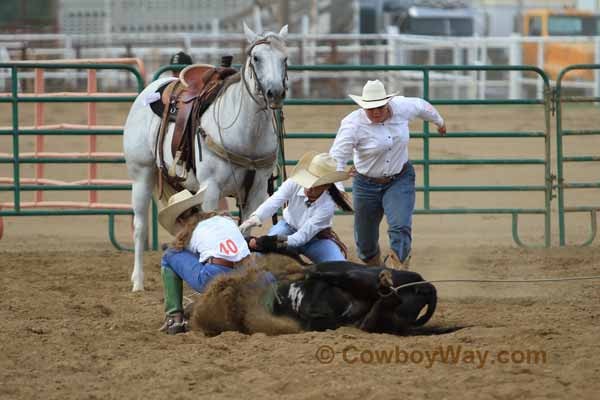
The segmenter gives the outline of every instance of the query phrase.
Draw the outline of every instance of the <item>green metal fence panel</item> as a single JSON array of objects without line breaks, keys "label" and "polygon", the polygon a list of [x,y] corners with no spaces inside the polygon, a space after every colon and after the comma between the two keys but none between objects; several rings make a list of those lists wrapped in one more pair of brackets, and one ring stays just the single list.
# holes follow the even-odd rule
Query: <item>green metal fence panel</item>
[{"label": "green metal fence panel", "polygon": [[[14,210],[0,209],[0,216],[36,216],[81,215],[107,215],[109,219],[109,237],[115,248],[126,249],[116,241],[114,233],[114,216],[119,215],[133,215],[133,210],[107,209],[75,209],[41,210],[37,209],[29,210],[21,209],[21,191],[63,191],[86,190],[131,190],[131,185],[91,185],[75,186],[63,185],[47,186],[39,184],[33,185],[21,185],[21,164],[41,164],[58,163],[62,164],[79,163],[124,163],[124,157],[100,158],[88,157],[68,158],[21,157],[19,153],[20,136],[33,135],[62,135],[66,136],[99,135],[123,135],[123,129],[38,129],[19,129],[19,103],[65,103],[132,102],[136,96],[112,96],[108,97],[88,95],[63,97],[54,95],[50,93],[33,97],[26,97],[18,93],[19,69],[35,69],[54,70],[58,69],[79,70],[113,70],[126,71],[134,76],[136,84],[136,93],[142,92],[144,85],[144,80],[139,71],[134,66],[126,64],[58,63],[20,62],[16,63],[0,63],[0,68],[11,70],[11,96],[0,98],[0,103],[11,103],[12,129],[0,130],[0,136],[12,136],[12,157],[0,157],[0,164],[11,164],[13,168],[13,185],[0,185],[0,191],[12,191],[14,200]],[[152,208],[152,249],[158,250],[158,243],[157,208],[153,201]]]},{"label": "green metal fence panel", "polygon": [[[415,214],[512,214],[513,238],[519,246],[525,246],[518,236],[518,215],[523,214],[544,214],[544,242],[542,246],[549,247],[551,243],[551,218],[552,180],[550,158],[550,119],[552,100],[548,76],[541,69],[531,66],[501,66],[483,65],[479,66],[465,65],[438,65],[434,66],[406,65],[391,66],[385,65],[293,65],[287,68],[291,71],[409,71],[418,72],[423,75],[423,97],[435,105],[538,105],[544,109],[544,132],[450,132],[444,137],[430,132],[428,122],[423,122],[423,133],[411,133],[411,137],[423,140],[423,159],[411,161],[415,164],[423,166],[423,186],[417,187],[417,191],[423,192],[423,207],[415,209]],[[528,71],[543,80],[544,94],[543,98],[527,99],[486,99],[430,99],[430,74],[435,71]],[[451,140],[455,138],[536,138],[544,140],[543,151],[544,157],[539,159],[476,159],[460,160],[431,158],[429,146],[431,140]],[[544,181],[537,185],[469,186],[432,186],[430,180],[430,171],[433,166],[440,165],[544,165]],[[435,192],[464,192],[467,191],[535,191],[544,193],[544,208],[432,208],[430,202],[430,193]],[[354,105],[351,100],[318,98],[320,99],[287,99],[285,105],[311,105],[315,106],[338,105]],[[290,132],[285,137],[289,139],[335,139],[335,133],[298,133]],[[285,160],[285,165],[295,165],[298,160]]]},{"label": "green metal fence panel", "polygon": [[568,162],[600,162],[600,155],[570,156],[564,155],[564,137],[575,136],[600,136],[600,130],[588,129],[571,130],[563,128],[563,103],[600,103],[600,97],[594,96],[569,96],[564,94],[563,83],[567,74],[572,71],[579,70],[595,70],[600,71],[600,64],[578,64],[569,66],[561,71],[557,78],[555,91],[556,127],[557,183],[559,242],[560,246],[566,246],[566,234],[565,217],[567,213],[587,212],[590,216],[590,232],[588,238],[579,245],[584,246],[591,244],[595,239],[597,231],[597,213],[600,208],[600,204],[593,205],[565,207],[565,189],[573,189],[600,188],[600,182],[594,183],[570,182],[564,178],[564,164]]}]

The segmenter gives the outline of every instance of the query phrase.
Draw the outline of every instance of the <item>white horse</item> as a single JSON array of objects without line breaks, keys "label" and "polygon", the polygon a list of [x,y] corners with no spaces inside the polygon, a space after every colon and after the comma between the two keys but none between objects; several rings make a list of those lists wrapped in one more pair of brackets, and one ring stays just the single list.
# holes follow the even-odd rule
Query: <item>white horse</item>
[{"label": "white horse", "polygon": [[[241,214],[247,218],[267,197],[267,182],[273,171],[275,161],[269,166],[247,167],[231,162],[238,156],[253,160],[275,159],[278,147],[278,141],[273,122],[273,110],[281,108],[287,90],[287,50],[285,44],[287,25],[278,33],[268,32],[258,35],[244,24],[244,33],[250,45],[247,51],[247,58],[242,68],[240,81],[231,84],[213,103],[200,118],[200,126],[213,141],[228,153],[223,158],[207,148],[206,141],[201,139],[201,160],[197,141],[194,142],[196,159],[196,174],[190,169],[182,186],[193,192],[197,191],[201,184],[207,186],[202,207],[206,211],[217,209],[220,200],[227,196],[240,197],[246,195],[246,201]],[[157,177],[158,157],[155,153],[155,145],[161,118],[154,114],[144,100],[172,78],[163,78],[149,84],[133,103],[124,128],[124,152],[129,175],[132,180],[132,205],[134,213],[134,242],[135,258],[132,276],[133,291],[144,290],[143,252],[148,230],[148,209]],[[175,124],[171,124],[165,134],[164,149],[164,162],[169,169],[174,162],[170,149]],[[249,169],[256,169],[256,175],[248,193],[243,193],[242,184]]]}]

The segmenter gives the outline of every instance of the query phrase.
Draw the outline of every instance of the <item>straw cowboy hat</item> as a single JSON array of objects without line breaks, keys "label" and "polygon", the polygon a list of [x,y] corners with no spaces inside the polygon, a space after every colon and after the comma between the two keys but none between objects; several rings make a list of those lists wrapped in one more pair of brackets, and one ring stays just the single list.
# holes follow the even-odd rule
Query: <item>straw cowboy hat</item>
[{"label": "straw cowboy hat", "polygon": [[363,88],[361,96],[349,94],[349,97],[357,103],[362,109],[370,109],[380,107],[388,103],[392,98],[398,94],[397,92],[387,94],[383,84],[378,79],[373,81],[367,81]]},{"label": "straw cowboy hat", "polygon": [[176,220],[182,213],[195,206],[199,206],[202,204],[204,193],[206,189],[206,186],[202,186],[195,195],[185,189],[172,195],[169,199],[167,206],[158,213],[158,219],[161,226],[174,236],[176,233]]},{"label": "straw cowboy hat", "polygon": [[349,178],[348,172],[344,171],[337,171],[337,162],[327,153],[319,153],[314,151],[310,151],[303,155],[294,169],[289,179],[308,189],[313,187],[327,184],[345,180]]}]

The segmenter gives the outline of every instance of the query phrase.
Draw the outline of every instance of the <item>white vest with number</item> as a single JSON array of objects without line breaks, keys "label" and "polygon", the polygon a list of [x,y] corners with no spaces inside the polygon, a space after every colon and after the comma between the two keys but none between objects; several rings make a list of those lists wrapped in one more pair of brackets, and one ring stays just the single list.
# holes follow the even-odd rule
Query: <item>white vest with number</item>
[{"label": "white vest with number", "polygon": [[199,255],[199,261],[204,262],[211,257],[215,257],[225,259],[232,262],[237,262],[250,254],[248,246],[237,225],[232,219],[222,216],[215,216],[198,223],[193,232],[188,248],[191,251]]}]

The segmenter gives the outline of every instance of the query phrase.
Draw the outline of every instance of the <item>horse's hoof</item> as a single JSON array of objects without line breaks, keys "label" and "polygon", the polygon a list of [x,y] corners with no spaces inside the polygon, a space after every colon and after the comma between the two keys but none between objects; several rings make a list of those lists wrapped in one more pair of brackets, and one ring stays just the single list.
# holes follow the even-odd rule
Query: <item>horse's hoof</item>
[{"label": "horse's hoof", "polygon": [[132,292],[144,291],[144,285],[142,284],[134,283],[132,290]]},{"label": "horse's hoof", "polygon": [[143,291],[144,291],[144,283],[143,279],[144,278],[140,279],[137,277],[132,276],[131,280],[133,284],[132,292]]}]

